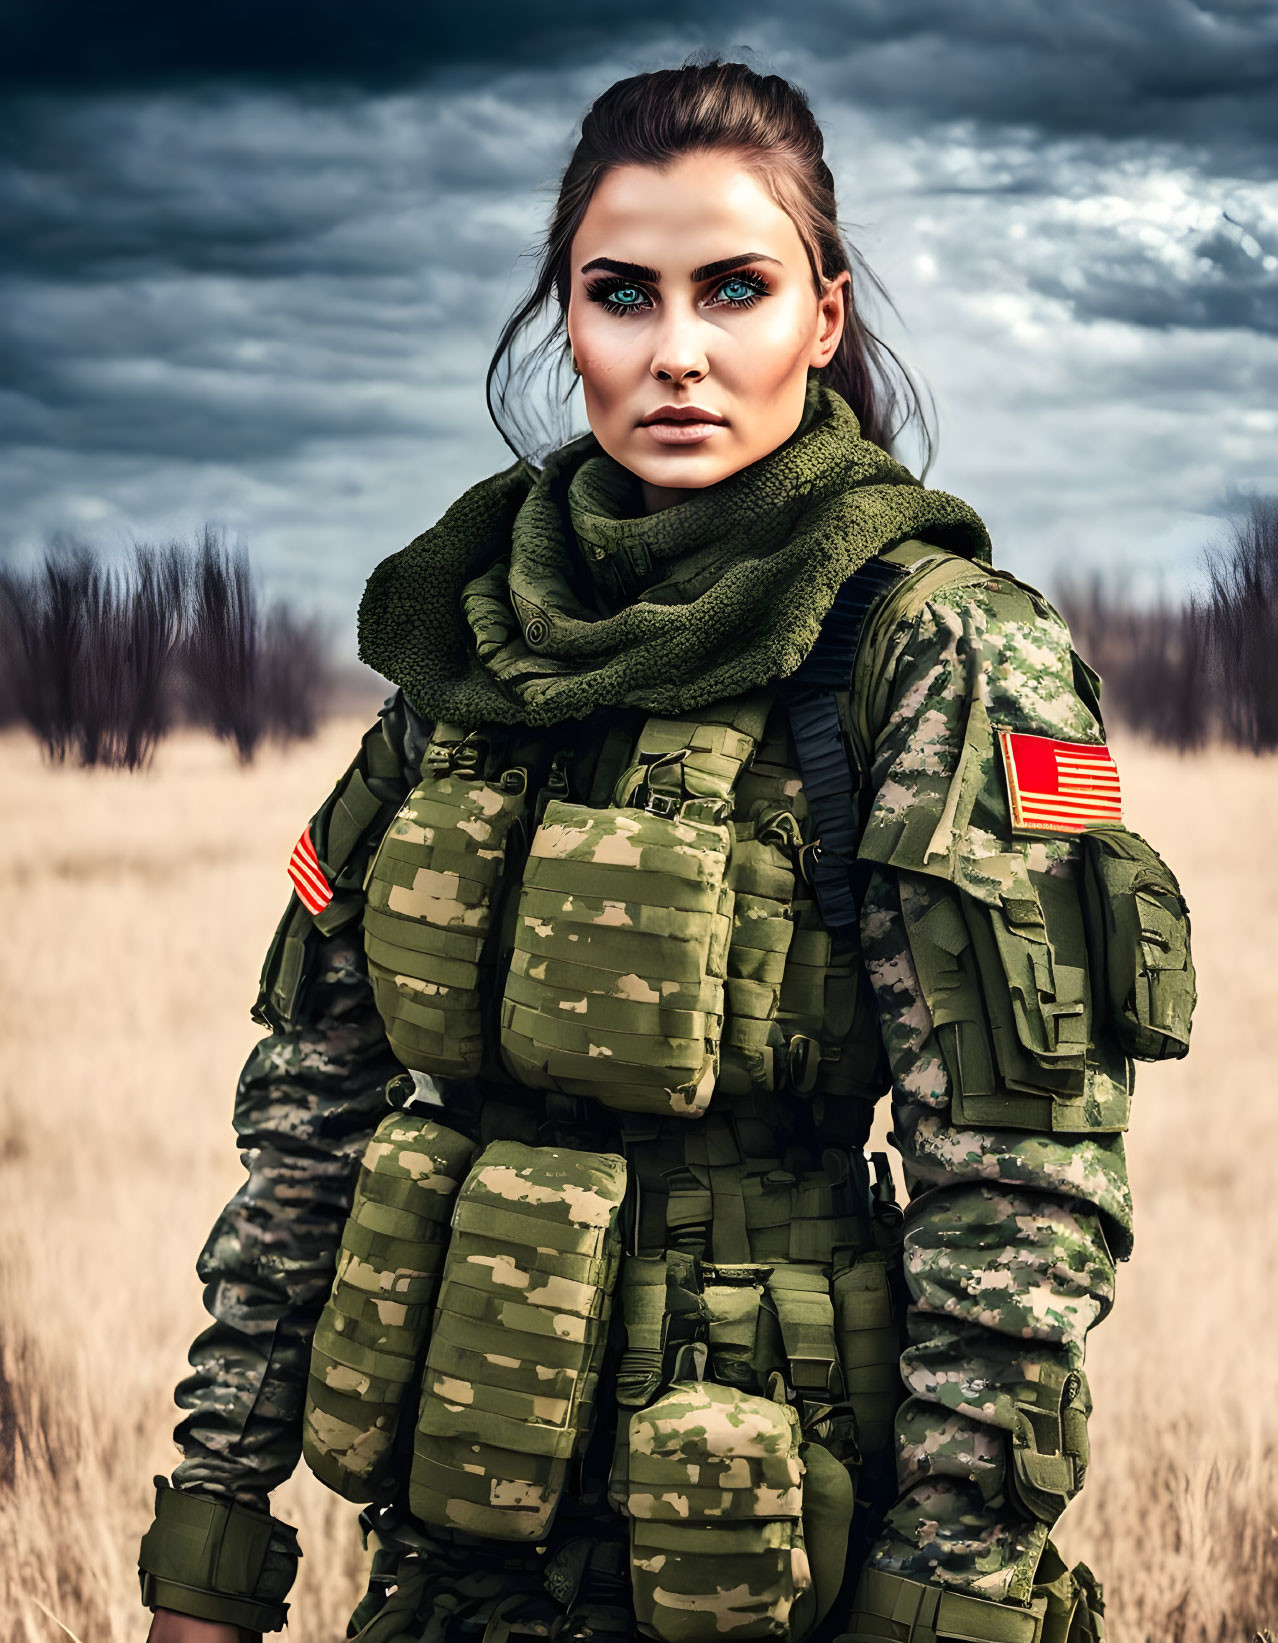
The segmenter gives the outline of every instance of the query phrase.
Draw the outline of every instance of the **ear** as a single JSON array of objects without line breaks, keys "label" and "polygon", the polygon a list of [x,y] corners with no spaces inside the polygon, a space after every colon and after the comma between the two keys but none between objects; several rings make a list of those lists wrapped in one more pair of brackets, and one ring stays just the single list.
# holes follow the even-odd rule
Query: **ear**
[{"label": "ear", "polygon": [[846,306],[850,292],[850,273],[846,269],[826,285],[819,300],[817,331],[809,361],[811,367],[819,369],[828,364],[839,346],[846,320]]}]

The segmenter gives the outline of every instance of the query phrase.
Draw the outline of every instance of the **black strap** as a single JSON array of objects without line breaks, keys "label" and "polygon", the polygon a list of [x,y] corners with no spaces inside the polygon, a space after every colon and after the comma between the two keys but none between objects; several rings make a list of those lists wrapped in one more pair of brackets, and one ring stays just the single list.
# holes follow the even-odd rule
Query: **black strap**
[{"label": "black strap", "polygon": [[798,669],[779,684],[779,695],[787,713],[812,824],[812,839],[801,855],[805,876],[812,888],[824,923],[832,933],[852,935],[857,926],[861,885],[855,857],[864,822],[867,774],[859,769],[840,722],[836,693],[850,690],[857,654],[869,616],[888,591],[908,574],[908,567],[874,558],[845,581],[825,617],[818,638]]}]

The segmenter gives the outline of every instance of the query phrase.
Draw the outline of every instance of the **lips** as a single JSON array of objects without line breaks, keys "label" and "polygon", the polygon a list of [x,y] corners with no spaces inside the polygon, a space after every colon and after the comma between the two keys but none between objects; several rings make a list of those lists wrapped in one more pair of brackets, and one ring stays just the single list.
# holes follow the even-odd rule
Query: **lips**
[{"label": "lips", "polygon": [[707,409],[693,405],[674,406],[666,404],[641,419],[639,426],[650,426],[666,424],[696,424],[723,425],[725,418]]}]

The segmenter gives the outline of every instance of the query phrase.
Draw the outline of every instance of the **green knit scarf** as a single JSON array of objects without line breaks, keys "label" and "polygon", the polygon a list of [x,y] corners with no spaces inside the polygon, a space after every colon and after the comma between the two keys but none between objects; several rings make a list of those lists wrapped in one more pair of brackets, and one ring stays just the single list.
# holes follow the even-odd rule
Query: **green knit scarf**
[{"label": "green knit scarf", "polygon": [[808,653],[841,584],[871,557],[912,537],[976,558],[987,559],[990,541],[979,517],[958,498],[927,489],[879,447],[863,439],[848,403],[814,378],[809,385],[803,419],[792,438],[766,457],[675,506],[645,516],[636,479],[587,435],[555,450],[539,473],[521,461],[465,491],[436,525],[375,568],[358,612],[360,656],[397,685],[422,715],[468,726],[494,722],[550,725],[618,705],[675,715],[790,674]]}]

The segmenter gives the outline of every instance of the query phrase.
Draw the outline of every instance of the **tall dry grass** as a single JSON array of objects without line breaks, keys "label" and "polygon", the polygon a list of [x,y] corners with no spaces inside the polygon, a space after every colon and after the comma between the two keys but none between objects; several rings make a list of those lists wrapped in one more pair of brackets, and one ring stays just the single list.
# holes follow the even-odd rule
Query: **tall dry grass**
[{"label": "tall dry grass", "polygon": [[[363,721],[333,722],[316,741],[244,771],[210,739],[175,733],[145,776],[44,767],[26,737],[0,737],[0,921],[0,1043],[0,1314],[4,1327],[0,1407],[0,1638],[56,1643],[60,1621],[85,1643],[139,1643],[148,1622],[136,1599],[135,1546],[151,1512],[151,1476],[173,1465],[171,1390],[204,1317],[192,1263],[209,1225],[240,1177],[228,1120],[235,1075],[257,1032],[246,1016],[261,955],[285,893],[284,865],[299,827],[349,758]],[[1092,1563],[1108,1584],[1112,1643],[1242,1643],[1278,1618],[1278,1331],[1275,1324],[1274,1057],[1278,1042],[1271,932],[1278,931],[1278,863],[1272,850],[1278,762],[1217,750],[1186,760],[1139,745],[1119,746],[1132,824],[1153,836],[1177,868],[1193,910],[1202,995],[1194,1054],[1186,1064],[1143,1070],[1129,1154],[1140,1220],[1137,1256],[1121,1273],[1117,1310],[1093,1338],[1094,1462],[1086,1492],[1061,1525],[1065,1550]],[[314,1643],[339,1639],[362,1579],[354,1510],[300,1472],[274,1503],[301,1530],[305,1551],[289,1635]]]}]

